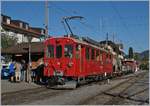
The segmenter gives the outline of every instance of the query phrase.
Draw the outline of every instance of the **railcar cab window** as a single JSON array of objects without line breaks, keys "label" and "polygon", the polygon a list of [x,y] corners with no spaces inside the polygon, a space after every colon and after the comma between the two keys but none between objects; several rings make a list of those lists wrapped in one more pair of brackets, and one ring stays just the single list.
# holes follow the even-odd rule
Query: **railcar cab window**
[{"label": "railcar cab window", "polygon": [[54,45],[47,45],[47,51],[46,49],[47,53],[46,51],[46,57],[53,58],[54,56]]},{"label": "railcar cab window", "polygon": [[64,56],[67,57],[72,58],[73,56],[73,45],[69,44],[67,44],[66,46],[65,44],[64,51]]},{"label": "railcar cab window", "polygon": [[78,45],[77,43],[76,48],[76,57],[78,60],[80,53],[81,45]]},{"label": "railcar cab window", "polygon": [[56,48],[56,58],[61,58],[62,56],[62,46],[61,45],[57,45]]}]

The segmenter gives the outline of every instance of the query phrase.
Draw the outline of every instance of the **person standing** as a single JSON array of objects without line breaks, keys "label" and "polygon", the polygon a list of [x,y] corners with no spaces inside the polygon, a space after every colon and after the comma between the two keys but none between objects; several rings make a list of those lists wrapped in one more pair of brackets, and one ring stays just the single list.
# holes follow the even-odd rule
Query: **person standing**
[{"label": "person standing", "polygon": [[16,68],[15,72],[16,82],[20,82],[21,72],[22,67],[20,63],[18,62],[17,61],[15,65]]},{"label": "person standing", "polygon": [[25,81],[25,75],[26,65],[24,60],[22,60],[21,65],[22,65],[21,74],[21,81]]},{"label": "person standing", "polygon": [[12,83],[14,81],[15,71],[15,64],[14,66],[15,62],[16,61],[12,62],[11,62],[9,66],[9,70],[10,80]]}]

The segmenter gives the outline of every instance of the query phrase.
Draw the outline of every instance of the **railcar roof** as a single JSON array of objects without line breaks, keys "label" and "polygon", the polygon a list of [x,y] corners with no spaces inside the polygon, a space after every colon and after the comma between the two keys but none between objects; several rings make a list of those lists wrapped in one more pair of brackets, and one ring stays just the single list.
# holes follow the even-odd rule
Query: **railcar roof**
[{"label": "railcar roof", "polygon": [[[73,40],[74,42],[86,45],[99,49],[108,53],[109,51],[94,45],[86,42],[82,40],[73,38],[71,37],[53,37],[49,38],[46,40],[51,39],[59,38],[60,39],[65,38]],[[111,51],[110,53],[112,54]]]}]

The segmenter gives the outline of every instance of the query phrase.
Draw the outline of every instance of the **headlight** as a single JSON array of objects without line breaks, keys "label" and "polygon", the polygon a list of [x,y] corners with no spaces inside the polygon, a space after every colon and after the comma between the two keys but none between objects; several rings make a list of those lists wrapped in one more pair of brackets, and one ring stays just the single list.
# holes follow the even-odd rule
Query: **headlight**
[{"label": "headlight", "polygon": [[68,65],[70,67],[74,66],[73,65],[73,62],[69,62]]},{"label": "headlight", "polygon": [[48,65],[48,63],[46,61],[45,64],[44,64],[46,68]]}]

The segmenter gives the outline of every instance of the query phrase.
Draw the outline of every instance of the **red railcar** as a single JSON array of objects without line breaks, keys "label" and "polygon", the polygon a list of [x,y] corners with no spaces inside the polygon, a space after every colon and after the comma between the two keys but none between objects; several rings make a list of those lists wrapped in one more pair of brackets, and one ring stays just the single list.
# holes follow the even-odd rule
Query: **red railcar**
[{"label": "red railcar", "polygon": [[113,71],[113,67],[112,63],[113,55],[108,51],[97,46],[78,39],[73,38],[69,37],[61,37],[59,38],[48,38],[44,43],[45,47],[44,52],[45,50],[44,59],[45,66],[44,71],[44,76],[48,77],[49,79],[49,84],[64,84],[68,81],[75,81],[77,85],[81,80],[86,80],[100,78],[105,75],[111,75]]},{"label": "red railcar", "polygon": [[132,73],[138,70],[138,68],[137,64],[135,60],[127,59],[123,61],[122,62],[122,72],[124,73],[128,73],[132,72]]}]

